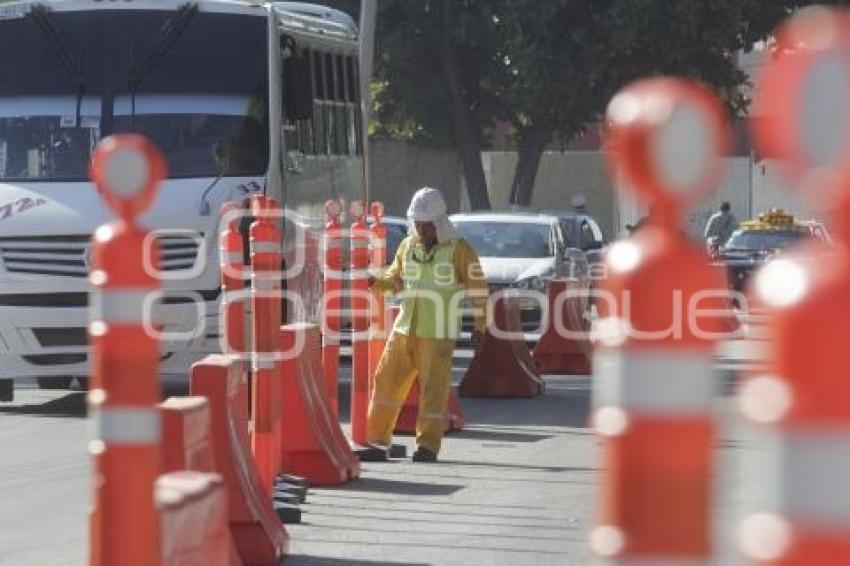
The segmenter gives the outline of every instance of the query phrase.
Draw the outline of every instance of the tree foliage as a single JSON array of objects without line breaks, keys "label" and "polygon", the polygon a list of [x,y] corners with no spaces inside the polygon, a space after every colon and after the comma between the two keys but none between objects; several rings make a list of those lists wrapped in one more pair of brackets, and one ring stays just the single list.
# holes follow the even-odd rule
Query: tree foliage
[{"label": "tree foliage", "polygon": [[485,130],[497,120],[510,121],[520,152],[511,197],[513,203],[529,205],[540,156],[553,137],[569,141],[598,119],[612,95],[635,78],[657,75],[678,75],[699,79],[719,91],[732,112],[744,113],[747,103],[740,87],[746,78],[736,65],[736,53],[763,38],[795,7],[809,2],[787,0],[471,0],[379,0],[375,99],[376,133],[457,148],[461,157],[472,208],[489,208],[479,151],[487,146]]}]

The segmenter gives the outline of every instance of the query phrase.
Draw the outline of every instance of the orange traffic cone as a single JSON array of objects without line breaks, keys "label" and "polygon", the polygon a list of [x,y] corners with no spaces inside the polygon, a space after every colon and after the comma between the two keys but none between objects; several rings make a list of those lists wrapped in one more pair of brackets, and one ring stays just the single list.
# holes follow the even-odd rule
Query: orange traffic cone
[{"label": "orange traffic cone", "polygon": [[459,387],[459,395],[467,397],[533,397],[543,393],[546,387],[536,368],[522,334],[519,313],[512,299],[504,296],[496,298],[493,324],[487,331],[483,345],[474,355]]},{"label": "orange traffic cone", "polygon": [[575,280],[556,279],[549,282],[548,295],[548,324],[533,351],[532,357],[540,372],[546,374],[589,374],[591,370],[591,345],[589,339],[590,325],[585,315],[587,308],[587,285]]}]

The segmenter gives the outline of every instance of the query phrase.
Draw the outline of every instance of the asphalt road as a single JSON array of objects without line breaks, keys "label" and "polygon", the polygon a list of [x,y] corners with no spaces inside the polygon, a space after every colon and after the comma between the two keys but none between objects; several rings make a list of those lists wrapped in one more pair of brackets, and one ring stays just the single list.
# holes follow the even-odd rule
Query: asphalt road
[{"label": "asphalt road", "polygon": [[[465,430],[447,437],[439,465],[420,465],[401,460],[382,464],[365,464],[362,479],[334,489],[312,489],[304,508],[304,524],[291,527],[293,554],[287,564],[345,566],[369,564],[427,564],[584,565],[593,561],[585,540],[594,518],[595,476],[598,469],[596,441],[587,424],[590,395],[589,379],[583,377],[549,377],[547,395],[533,399],[490,400],[463,399],[463,406],[470,423]],[[86,449],[87,427],[83,393],[39,391],[33,384],[19,384],[14,404],[0,404],[0,565],[81,565],[87,563],[87,526],[90,491],[89,464]],[[754,480],[739,462],[755,452],[740,427],[729,396],[718,396],[717,408],[723,427],[716,450],[717,564],[734,564],[731,527],[744,499],[741,493]],[[728,385],[737,370],[750,364],[760,350],[758,341],[744,341],[728,346],[718,364]],[[467,357],[460,351],[455,360],[462,366]],[[399,441],[411,445],[410,438]]]}]

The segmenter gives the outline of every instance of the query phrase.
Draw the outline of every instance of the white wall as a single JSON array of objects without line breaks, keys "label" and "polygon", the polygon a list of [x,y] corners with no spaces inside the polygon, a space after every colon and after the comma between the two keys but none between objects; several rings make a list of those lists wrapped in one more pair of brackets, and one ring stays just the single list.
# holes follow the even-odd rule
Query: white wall
[{"label": "white wall", "polygon": [[[615,192],[614,187],[622,184],[614,181],[602,152],[546,152],[542,157],[535,185],[531,210],[570,208],[573,195],[583,194],[587,200],[587,210],[598,218],[606,234],[615,236],[624,233],[626,224],[633,224],[643,215],[645,207],[627,191]],[[418,147],[400,142],[378,141],[370,144],[372,164],[371,172],[373,197],[384,201],[391,214],[403,214],[413,191],[425,184],[443,189],[452,211],[469,209],[462,171],[455,152]],[[753,164],[748,156],[724,158],[724,175],[716,192],[687,213],[685,220],[686,229],[695,236],[701,236],[708,218],[719,206],[721,201],[730,201],[733,213],[741,220],[751,218],[761,212],[778,207],[803,218],[815,217],[810,207],[783,187],[775,164],[765,161]],[[494,210],[509,210],[510,189],[517,160],[516,152],[483,152],[482,161]]]},{"label": "white wall", "polygon": [[796,194],[783,179],[776,163],[770,160],[764,160],[753,165],[753,194],[754,210],[758,212],[768,210],[772,208],[781,208],[801,218],[812,218],[817,216],[812,207],[807,204],[804,199]]},{"label": "white wall", "polygon": [[726,201],[730,203],[733,214],[741,221],[753,217],[753,208],[751,196],[751,165],[749,157],[732,157],[724,159],[722,165],[724,172],[723,177],[716,191],[690,211],[686,217],[686,227],[688,232],[695,236],[701,237],[703,233],[709,217],[718,210],[721,202]]},{"label": "white wall", "polygon": [[408,207],[410,198],[415,191],[424,186],[430,186],[441,190],[451,211],[459,210],[462,190],[462,173],[456,152],[452,150],[444,150],[422,147],[402,142],[378,140],[372,140],[369,147],[370,169],[370,198],[384,203],[388,215],[404,215]]},{"label": "white wall", "polygon": [[[559,209],[570,209],[573,196],[582,195],[586,198],[586,210],[597,218],[608,235],[615,227],[615,209],[613,187],[602,152],[545,152],[542,156],[535,184],[530,210]],[[509,200],[514,171],[518,158],[516,152],[484,152],[482,160],[493,210],[510,210]],[[462,200],[462,207],[468,211],[468,200]]]}]

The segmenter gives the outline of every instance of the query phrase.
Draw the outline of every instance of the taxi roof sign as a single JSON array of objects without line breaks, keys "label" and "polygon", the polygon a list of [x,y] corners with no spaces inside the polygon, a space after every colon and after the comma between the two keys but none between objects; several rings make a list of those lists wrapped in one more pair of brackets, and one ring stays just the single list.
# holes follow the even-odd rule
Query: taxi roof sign
[{"label": "taxi roof sign", "polygon": [[795,220],[793,215],[787,213],[781,209],[774,208],[767,212],[759,213],[758,218],[759,222],[776,225],[782,225],[793,224]]},{"label": "taxi roof sign", "polygon": [[740,228],[745,231],[755,230],[766,231],[774,230],[793,231],[805,231],[809,229],[808,224],[798,221],[793,215],[778,208],[774,208],[768,211],[760,213],[755,219],[746,220],[740,223]]}]

